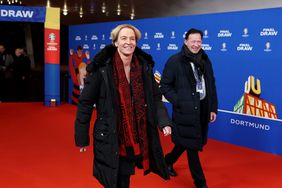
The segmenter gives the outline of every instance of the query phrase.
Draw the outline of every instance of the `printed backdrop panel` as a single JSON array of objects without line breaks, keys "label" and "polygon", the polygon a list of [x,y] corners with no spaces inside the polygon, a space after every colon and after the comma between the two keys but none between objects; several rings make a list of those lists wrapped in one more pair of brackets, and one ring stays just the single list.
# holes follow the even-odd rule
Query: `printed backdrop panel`
[{"label": "printed backdrop panel", "polygon": [[[138,46],[153,56],[156,63],[155,69],[157,77],[161,76],[164,65],[169,57],[181,50],[185,34],[188,29],[192,27],[197,28],[202,30],[204,34],[203,39],[203,48],[207,53],[212,61],[216,79],[219,102],[219,108],[218,119],[210,128],[210,137],[219,140],[263,151],[282,155],[282,148],[279,143],[281,143],[282,139],[279,135],[282,135],[282,100],[279,94],[281,93],[282,77],[280,73],[282,66],[282,47],[281,43],[282,19],[277,19],[282,16],[282,8],[269,9],[212,14],[137,20],[73,26],[70,27],[69,44],[70,49],[75,49],[79,45],[83,46],[84,53],[87,49],[90,53],[91,58],[106,45],[111,43],[110,36],[111,30],[117,25],[123,23],[129,23],[134,25],[142,31],[142,39],[138,42]],[[171,106],[167,105],[170,112]]]}]

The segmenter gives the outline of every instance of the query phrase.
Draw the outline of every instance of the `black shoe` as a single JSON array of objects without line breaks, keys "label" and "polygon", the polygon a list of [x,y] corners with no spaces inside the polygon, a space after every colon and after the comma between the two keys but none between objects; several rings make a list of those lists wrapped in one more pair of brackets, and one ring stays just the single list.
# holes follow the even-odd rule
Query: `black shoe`
[{"label": "black shoe", "polygon": [[172,165],[167,165],[168,171],[170,176],[175,177],[177,176],[177,174]]},{"label": "black shoe", "polygon": [[195,186],[198,188],[208,188],[207,185],[203,185],[201,186]]}]

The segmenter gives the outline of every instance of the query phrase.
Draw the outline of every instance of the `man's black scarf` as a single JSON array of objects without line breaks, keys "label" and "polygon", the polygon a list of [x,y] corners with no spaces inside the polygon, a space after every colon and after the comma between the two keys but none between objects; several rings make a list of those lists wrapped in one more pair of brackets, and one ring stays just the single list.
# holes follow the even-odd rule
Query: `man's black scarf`
[{"label": "man's black scarf", "polygon": [[195,67],[195,71],[196,70],[199,77],[200,78],[205,72],[205,63],[203,59],[203,53],[204,53],[202,49],[196,54],[192,53],[185,44],[184,46],[183,44],[182,50],[184,54],[185,57],[188,61],[193,63]]}]

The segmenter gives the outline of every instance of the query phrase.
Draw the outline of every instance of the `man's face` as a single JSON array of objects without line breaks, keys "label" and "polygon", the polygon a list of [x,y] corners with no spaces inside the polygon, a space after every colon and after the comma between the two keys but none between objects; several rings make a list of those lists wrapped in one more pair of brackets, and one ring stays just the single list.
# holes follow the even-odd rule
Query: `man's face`
[{"label": "man's face", "polygon": [[201,35],[198,33],[193,33],[195,34],[190,34],[186,40],[185,39],[184,43],[193,54],[197,54],[200,50],[202,47],[202,42]]},{"label": "man's face", "polygon": [[128,28],[124,28],[120,30],[117,40],[115,43],[115,45],[117,48],[119,53],[126,56],[132,55],[135,49],[136,45],[136,38],[135,33],[132,29]]}]

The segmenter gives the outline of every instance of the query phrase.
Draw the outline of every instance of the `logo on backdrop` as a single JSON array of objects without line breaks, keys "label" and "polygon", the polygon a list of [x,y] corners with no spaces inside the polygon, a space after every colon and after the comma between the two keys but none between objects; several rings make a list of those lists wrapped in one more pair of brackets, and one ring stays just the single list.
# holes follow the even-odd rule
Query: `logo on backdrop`
[{"label": "logo on backdrop", "polygon": [[212,49],[212,47],[208,44],[202,44],[202,49],[206,51],[211,51]]},{"label": "logo on backdrop", "polygon": [[142,44],[141,49],[146,50],[150,50],[151,48],[149,44]]},{"label": "logo on backdrop", "polygon": [[231,37],[232,35],[232,33],[228,30],[220,30],[217,36],[218,38],[225,37]]},{"label": "logo on backdrop", "polygon": [[253,48],[250,44],[246,43],[240,43],[238,47],[237,46],[237,51],[252,51],[253,49]]},{"label": "logo on backdrop", "polygon": [[100,46],[100,50],[104,48],[105,48],[106,44],[101,44]]},{"label": "logo on backdrop", "polygon": [[148,39],[148,34],[149,33],[145,32],[144,37],[144,39]]},{"label": "logo on backdrop", "polygon": [[156,39],[160,39],[164,38],[164,34],[161,32],[156,32],[154,35],[155,40]]},{"label": "logo on backdrop", "polygon": [[88,40],[88,36],[86,34],[84,37],[85,42],[86,41]]},{"label": "logo on backdrop", "polygon": [[50,33],[49,36],[49,38],[50,42],[54,42],[56,38],[56,35],[54,33]]},{"label": "logo on backdrop", "polygon": [[75,41],[81,41],[81,36],[76,36],[75,39]]},{"label": "logo on backdrop", "polygon": [[262,117],[274,119],[278,119],[276,111],[275,105],[260,98],[261,92],[261,83],[259,79],[255,79],[255,77],[251,75],[250,75],[245,83],[244,92],[243,96],[241,97],[235,105],[233,109],[234,112],[251,115],[259,117]]},{"label": "logo on backdrop", "polygon": [[48,43],[47,41],[47,51],[58,51],[58,47],[57,49],[58,43],[56,41],[56,37],[55,33],[49,33],[48,37],[49,41]]},{"label": "logo on backdrop", "polygon": [[208,34],[208,30],[204,30],[203,34],[203,38],[208,38],[209,37]]},{"label": "logo on backdrop", "polygon": [[266,42],[265,44],[265,48],[264,51],[267,52],[271,52],[272,51],[271,48],[271,43],[270,42]]},{"label": "logo on backdrop", "polygon": [[161,50],[161,47],[160,43],[157,43],[157,47],[156,50]]},{"label": "logo on backdrop", "polygon": [[98,39],[97,35],[92,35],[91,40],[98,40]]},{"label": "logo on backdrop", "polygon": [[184,34],[182,36],[184,39],[187,32],[184,32]]},{"label": "logo on backdrop", "polygon": [[96,50],[96,44],[93,44],[93,50]]},{"label": "logo on backdrop", "polygon": [[89,45],[88,44],[84,44],[83,47],[83,49],[89,49]]},{"label": "logo on backdrop", "polygon": [[243,31],[242,37],[249,37],[249,33],[248,28],[244,28]]},{"label": "logo on backdrop", "polygon": [[221,50],[222,52],[226,52],[227,50],[227,45],[224,41],[224,43],[222,43],[220,51]]},{"label": "logo on backdrop", "polygon": [[167,46],[167,50],[178,50],[178,46],[175,44],[170,44]]},{"label": "logo on backdrop", "polygon": [[171,39],[175,39],[176,38],[175,35],[175,31],[172,31],[171,34]]},{"label": "logo on backdrop", "polygon": [[260,31],[260,36],[277,36],[278,35],[278,31],[273,28],[263,28],[261,32]]},{"label": "logo on backdrop", "polygon": [[102,40],[105,40],[105,34],[102,34]]}]

